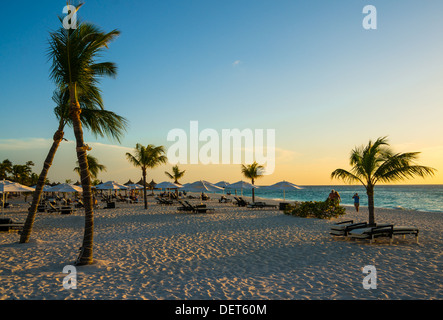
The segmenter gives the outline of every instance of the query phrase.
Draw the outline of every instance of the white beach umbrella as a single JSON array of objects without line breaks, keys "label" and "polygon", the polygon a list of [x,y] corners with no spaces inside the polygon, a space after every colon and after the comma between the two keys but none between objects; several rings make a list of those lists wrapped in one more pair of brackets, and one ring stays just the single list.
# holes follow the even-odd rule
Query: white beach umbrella
[{"label": "white beach umbrella", "polygon": [[10,192],[30,192],[35,191],[35,189],[31,187],[25,186],[15,182],[12,182],[8,180],[3,180],[1,181],[0,182],[0,191],[1,193]]},{"label": "white beach umbrella", "polygon": [[132,190],[139,189],[143,189],[143,186],[139,184],[127,184],[129,185],[125,185],[130,189]]},{"label": "white beach umbrella", "polygon": [[225,181],[221,181],[217,183],[214,184],[219,187],[224,188],[229,185],[229,182]]},{"label": "white beach umbrella", "polygon": [[262,187],[263,189],[272,190],[282,190],[284,195],[284,201],[285,199],[285,191],[288,190],[296,190],[303,189],[303,188],[290,182],[284,180],[269,186],[266,186]]},{"label": "white beach umbrella", "polygon": [[166,181],[160,183],[155,186],[156,189],[174,189],[183,188],[183,186],[181,185]]},{"label": "white beach umbrella", "polygon": [[259,188],[259,187],[245,181],[242,180],[228,185],[224,188],[226,189],[230,189],[239,190],[243,193],[243,189],[250,190],[254,189]]},{"label": "white beach umbrella", "polygon": [[25,186],[18,183],[12,182],[8,180],[4,180],[0,181],[0,191],[2,194],[2,203],[1,210],[4,217],[4,212],[5,196],[6,192],[31,192],[35,191],[35,189],[30,187]]},{"label": "white beach umbrella", "polygon": [[120,184],[114,181],[108,181],[106,182],[98,185],[94,188],[101,190],[125,190],[129,189],[128,187],[122,184]]},{"label": "white beach umbrella", "polygon": [[[48,192],[49,189],[52,188],[52,187],[48,185],[44,185],[43,187],[43,191],[45,192]],[[37,185],[35,185],[33,186],[30,187],[35,189]]]},{"label": "white beach umbrella", "polygon": [[210,192],[223,191],[223,188],[217,186],[211,183],[206,181],[201,180],[190,184],[184,187],[183,190],[189,191],[192,192]]},{"label": "white beach umbrella", "polygon": [[75,192],[83,192],[83,191],[82,187],[74,185],[75,184],[61,183],[63,184],[56,185],[48,189],[47,192],[68,192],[66,193]]}]

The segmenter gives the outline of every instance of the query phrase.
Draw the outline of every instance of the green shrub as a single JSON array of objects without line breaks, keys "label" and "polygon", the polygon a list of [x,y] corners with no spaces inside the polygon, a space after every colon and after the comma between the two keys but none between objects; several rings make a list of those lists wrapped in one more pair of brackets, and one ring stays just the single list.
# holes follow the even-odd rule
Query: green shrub
[{"label": "green shrub", "polygon": [[329,200],[329,199],[323,202],[319,201],[300,202],[295,202],[294,205],[288,205],[284,211],[285,214],[292,215],[300,217],[307,217],[323,219],[327,219],[336,218],[346,213],[346,209],[339,205],[338,201]]}]

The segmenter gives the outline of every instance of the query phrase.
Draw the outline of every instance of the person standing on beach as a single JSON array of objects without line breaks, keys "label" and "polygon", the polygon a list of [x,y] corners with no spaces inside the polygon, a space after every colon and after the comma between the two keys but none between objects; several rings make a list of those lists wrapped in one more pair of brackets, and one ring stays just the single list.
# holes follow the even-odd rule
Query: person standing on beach
[{"label": "person standing on beach", "polygon": [[335,190],[334,197],[335,201],[338,203],[342,202],[341,201],[341,197],[340,194],[336,191]]},{"label": "person standing on beach", "polygon": [[354,206],[357,212],[359,212],[359,198],[360,200],[358,193],[355,193],[353,197],[352,197],[354,200]]}]

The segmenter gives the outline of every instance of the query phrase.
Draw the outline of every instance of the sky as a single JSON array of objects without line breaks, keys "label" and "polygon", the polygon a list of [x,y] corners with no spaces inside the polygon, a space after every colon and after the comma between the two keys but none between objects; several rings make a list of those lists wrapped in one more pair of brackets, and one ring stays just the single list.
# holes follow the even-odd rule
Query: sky
[{"label": "sky", "polygon": [[[386,135],[395,152],[421,151],[419,163],[439,170],[433,178],[406,180],[403,184],[443,184],[443,89],[442,1],[348,0],[323,1],[313,0],[224,0],[146,0],[142,1],[86,0],[78,13],[80,19],[96,24],[106,31],[117,29],[122,33],[104,53],[100,61],[113,61],[119,66],[116,79],[101,79],[105,108],[127,118],[129,126],[122,142],[96,137],[85,131],[85,141],[93,148],[90,153],[108,168],[98,176],[100,180],[138,181],[142,173],[126,160],[125,153],[132,153],[136,143],[162,145],[168,150],[174,143],[166,138],[173,129],[182,129],[190,140],[190,121],[198,121],[198,130],[213,129],[222,137],[222,130],[275,130],[275,170],[255,183],[264,185],[286,180],[301,185],[343,184],[329,176],[337,168],[349,169],[349,156],[351,149]],[[40,172],[57,126],[52,97],[55,86],[49,76],[50,62],[47,55],[49,33],[61,26],[59,17],[67,1],[43,0],[39,1],[9,1],[2,4],[3,17],[0,21],[0,78],[2,126],[0,138],[0,161],[7,158],[17,165],[31,160],[35,163],[34,172]],[[189,164],[178,164],[186,173],[181,183],[199,180],[235,182],[242,179],[240,164]],[[79,180],[73,169],[76,165],[75,142],[72,128],[66,128],[64,141],[58,151],[48,177],[52,181]],[[377,29],[366,30],[362,23],[367,14],[362,12],[366,4],[377,8]],[[148,180],[168,181],[164,171],[171,171],[172,163],[148,171]]]}]

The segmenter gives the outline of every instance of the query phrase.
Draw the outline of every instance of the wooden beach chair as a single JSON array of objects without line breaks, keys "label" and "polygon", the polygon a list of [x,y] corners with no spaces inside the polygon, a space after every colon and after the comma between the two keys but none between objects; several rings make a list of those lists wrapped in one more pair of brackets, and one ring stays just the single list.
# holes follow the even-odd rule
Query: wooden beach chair
[{"label": "wooden beach chair", "polygon": [[115,203],[116,202],[108,202],[106,203],[106,207],[103,208],[105,209],[114,209],[116,208]]},{"label": "wooden beach chair", "polygon": [[76,211],[73,207],[69,206],[62,206],[60,209],[60,213],[63,214],[71,214],[75,212]]},{"label": "wooden beach chair", "polygon": [[193,211],[193,209],[191,205],[187,203],[183,203],[182,201],[178,200],[178,201],[181,205],[181,207],[177,207],[177,210],[180,211]]},{"label": "wooden beach chair", "polygon": [[331,227],[331,230],[330,234],[334,236],[342,236],[346,237],[351,230],[359,228],[364,228],[368,226],[367,222],[354,223],[354,221],[352,220],[348,220],[346,221],[338,222]]},{"label": "wooden beach chair", "polygon": [[243,198],[239,197],[240,198],[235,197],[233,198],[237,201],[234,204],[238,206],[243,206],[243,207],[248,205],[249,203],[244,200]]},{"label": "wooden beach chair", "polygon": [[358,228],[350,231],[347,235],[351,238],[358,239],[365,239],[370,240],[371,245],[376,238],[384,237],[388,237],[391,245],[395,235],[415,235],[416,239],[416,243],[418,243],[418,236],[419,232],[418,228],[414,227],[405,226],[383,225],[377,225],[379,226],[364,228]]},{"label": "wooden beach chair", "polygon": [[264,202],[256,202],[252,203],[246,206],[249,208],[275,208],[276,210],[277,206],[278,205],[274,205],[268,204]]},{"label": "wooden beach chair", "polygon": [[190,208],[191,208],[192,212],[197,213],[204,213],[213,212],[216,210],[213,208],[207,208],[206,205],[200,205],[194,206],[187,201],[185,201]]},{"label": "wooden beach chair", "polygon": [[172,205],[173,203],[173,201],[168,199],[165,199],[157,197],[154,199],[156,199],[158,204],[163,205]]},{"label": "wooden beach chair", "polygon": [[1,218],[0,221],[0,232],[5,232],[16,231],[20,232],[23,230],[24,224],[25,223],[21,223],[15,222],[10,218]]},{"label": "wooden beach chair", "polygon": [[50,202],[48,204],[48,208],[46,210],[48,213],[59,212],[61,211],[61,209],[55,206]]}]

